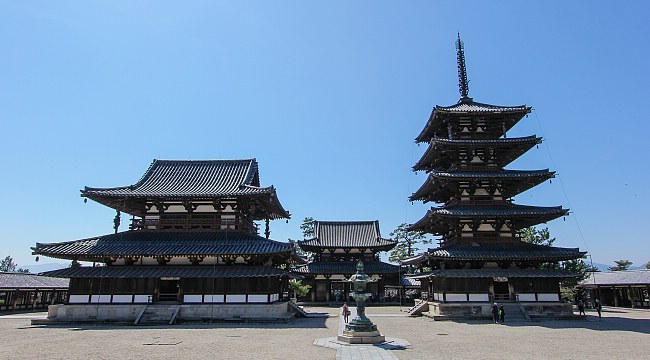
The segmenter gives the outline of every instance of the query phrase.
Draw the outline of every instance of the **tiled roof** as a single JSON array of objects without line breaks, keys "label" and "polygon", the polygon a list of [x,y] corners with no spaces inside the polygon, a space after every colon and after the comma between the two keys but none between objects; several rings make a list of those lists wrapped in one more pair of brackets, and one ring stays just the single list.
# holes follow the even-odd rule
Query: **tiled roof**
[{"label": "tiled roof", "polygon": [[272,267],[234,266],[169,266],[112,266],[68,268],[46,272],[45,274],[49,276],[72,278],[152,278],[168,277],[189,278],[235,277],[256,277],[279,276],[288,275],[286,271]]},{"label": "tiled roof", "polygon": [[446,107],[440,106],[435,107],[435,111],[450,113],[466,113],[468,112],[475,113],[528,113],[531,108],[525,105],[513,106],[501,106],[482,103],[471,101],[473,102],[460,102],[454,105]]},{"label": "tiled roof", "polygon": [[381,237],[378,221],[314,221],[314,239],[299,241],[299,245],[306,250],[313,248],[381,248],[385,251],[390,249],[395,246],[397,242],[389,239],[385,239]]},{"label": "tiled roof", "polygon": [[464,243],[451,245],[429,250],[427,257],[435,259],[472,260],[539,260],[558,261],[574,259],[582,257],[585,253],[580,252],[578,248],[565,248],[539,245],[523,242],[518,243]]},{"label": "tiled roof", "polygon": [[32,249],[34,254],[67,259],[95,259],[107,256],[154,256],[159,255],[178,256],[201,255],[250,255],[259,254],[290,253],[292,245],[267,239],[253,234],[240,232],[183,231],[174,232],[160,231],[128,231],[119,233],[80,240],[58,243],[38,243]]},{"label": "tiled roof", "polygon": [[135,184],[128,186],[109,188],[100,188],[86,187],[81,191],[82,195],[111,207],[110,199],[129,199],[133,198],[146,199],[209,199],[217,197],[231,197],[261,195],[265,195],[272,204],[277,217],[289,217],[277,199],[274,186],[260,187],[258,164],[255,159],[245,159],[243,160],[201,160],[197,161],[183,160],[154,160],[140,180]]},{"label": "tiled roof", "polygon": [[[294,268],[294,272],[306,274],[338,274],[351,275],[356,273],[356,268],[357,262],[352,261],[343,262],[339,261],[333,262],[313,262],[306,265]],[[399,266],[381,262],[368,262],[364,264],[364,273],[369,274],[399,273],[400,269]]]},{"label": "tiled roof", "polygon": [[507,205],[479,206],[480,205],[455,205],[444,207],[433,208],[427,212],[427,214],[417,222],[409,227],[410,230],[415,230],[419,231],[432,230],[438,232],[445,232],[450,223],[454,223],[462,219],[509,219],[515,228],[519,229],[530,226],[549,221],[567,214],[569,209],[563,209],[561,206],[551,207],[528,206],[511,204]]},{"label": "tiled roof", "polygon": [[508,198],[527,190],[555,176],[555,172],[551,172],[547,169],[544,170],[533,170],[529,171],[513,170],[503,170],[494,172],[476,171],[469,171],[447,172],[434,170],[430,172],[428,177],[424,184],[410,197],[411,201],[421,200],[426,201],[446,202],[456,190],[446,188],[450,183],[452,187],[459,181],[498,181],[502,186],[502,196]]},{"label": "tiled roof", "polygon": [[0,289],[6,290],[17,289],[21,289],[25,290],[32,289],[68,289],[69,280],[26,273],[22,273],[0,272]]},{"label": "tiled roof", "polygon": [[416,139],[417,142],[427,141],[438,132],[443,132],[447,131],[445,123],[460,119],[460,117],[481,117],[489,119],[497,123],[501,126],[501,124],[505,125],[506,131],[513,127],[520,119],[531,111],[531,107],[523,105],[519,106],[499,106],[480,103],[471,101],[466,103],[464,101],[448,107],[436,106],[432,111],[426,125]]},{"label": "tiled roof", "polygon": [[415,279],[411,277],[413,275],[405,275],[407,276],[403,276],[401,281],[400,284],[401,286],[408,287],[420,287],[421,285],[419,279]]},{"label": "tiled roof", "polygon": [[572,278],[578,276],[575,273],[563,270],[548,269],[454,269],[450,270],[435,270],[428,273],[411,276],[414,279],[419,279],[432,277],[451,278],[480,278],[503,277],[544,278]]},{"label": "tiled roof", "polygon": [[529,136],[527,137],[494,139],[492,140],[468,140],[456,139],[434,138],[430,141],[428,148],[421,158],[413,167],[414,170],[431,170],[436,169],[443,172],[458,162],[459,150],[466,148],[493,149],[496,156],[495,162],[501,167],[505,166],[516,159],[537,144],[541,143],[542,139],[535,136]]},{"label": "tiled roof", "polygon": [[588,278],[584,280],[580,283],[581,286],[588,287],[612,285],[612,286],[619,285],[650,285],[650,269],[641,269],[639,270],[616,271],[602,272],[594,272],[590,273]]}]

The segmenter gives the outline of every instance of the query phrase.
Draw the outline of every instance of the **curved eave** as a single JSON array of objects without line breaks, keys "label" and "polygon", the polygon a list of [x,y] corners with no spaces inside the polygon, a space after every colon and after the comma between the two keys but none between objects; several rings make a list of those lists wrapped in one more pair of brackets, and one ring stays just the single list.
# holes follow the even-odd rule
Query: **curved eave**
[{"label": "curved eave", "polygon": [[[434,137],[436,133],[447,133],[446,124],[448,119],[452,120],[462,117],[485,117],[501,119],[506,126],[506,131],[510,129],[520,120],[526,115],[531,112],[532,108],[524,105],[508,107],[503,107],[479,103],[472,102],[468,103],[478,106],[475,110],[463,110],[462,103],[447,107],[436,106],[432,111],[428,120],[425,126],[415,140],[417,143],[425,142]],[[483,110],[478,109],[482,106],[487,108]]]},{"label": "curved eave", "polygon": [[348,246],[342,245],[322,245],[315,242],[302,241],[298,241],[300,248],[305,251],[316,252],[321,252],[325,250],[336,249],[361,249],[359,248],[367,249],[371,249],[377,252],[382,251],[389,251],[397,245],[397,241],[393,241],[385,239],[381,239],[385,241],[390,241],[390,243],[383,243],[376,245],[371,244],[361,245]]},{"label": "curved eave", "polygon": [[418,231],[431,232],[435,234],[441,235],[445,233],[449,230],[451,224],[455,224],[461,220],[489,219],[506,219],[511,221],[514,228],[519,229],[539,224],[567,215],[569,210],[561,207],[537,207],[529,206],[513,205],[511,206],[495,206],[491,207],[469,206],[458,206],[447,208],[443,207],[430,209],[425,216],[408,228],[412,231]]},{"label": "curved eave", "polygon": [[504,186],[503,197],[510,198],[531,188],[547,180],[555,177],[555,173],[545,169],[544,170],[522,171],[507,170],[495,172],[446,172],[432,171],[423,185],[414,193],[409,197],[410,201],[421,201],[426,202],[430,201],[441,202],[445,202],[449,200],[454,189],[448,189],[448,184],[454,184],[460,181],[498,181]]},{"label": "curved eave", "polygon": [[536,145],[542,142],[542,138],[535,136],[512,138],[507,138],[492,140],[454,140],[439,138],[432,138],[427,149],[420,159],[413,167],[413,171],[429,171],[435,169],[445,169],[451,166],[455,162],[457,162],[457,149],[465,148],[472,149],[478,148],[493,149],[500,153],[498,165],[503,168]]},{"label": "curved eave", "polygon": [[427,255],[424,253],[408,258],[404,259],[399,263],[402,265],[416,265],[421,263],[427,261]]}]

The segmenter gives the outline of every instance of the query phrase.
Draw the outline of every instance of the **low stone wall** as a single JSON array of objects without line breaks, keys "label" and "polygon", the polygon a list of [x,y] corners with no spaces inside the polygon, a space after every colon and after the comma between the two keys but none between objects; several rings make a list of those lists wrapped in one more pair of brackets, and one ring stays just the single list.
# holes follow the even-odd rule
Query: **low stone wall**
[{"label": "low stone wall", "polygon": [[[211,319],[257,318],[288,318],[290,314],[287,301],[269,304],[192,304],[182,305],[176,321],[205,321]],[[64,304],[48,306],[48,322],[120,322],[133,323],[145,305],[129,304]]]},{"label": "low stone wall", "polygon": [[572,304],[568,303],[542,303],[536,302],[534,303],[521,303],[529,316],[534,317],[557,317],[568,316],[573,315],[573,308]]},{"label": "low stone wall", "polygon": [[451,303],[429,302],[429,314],[436,316],[465,317],[472,316],[491,316],[491,305],[488,303],[472,303],[468,302],[462,303]]}]

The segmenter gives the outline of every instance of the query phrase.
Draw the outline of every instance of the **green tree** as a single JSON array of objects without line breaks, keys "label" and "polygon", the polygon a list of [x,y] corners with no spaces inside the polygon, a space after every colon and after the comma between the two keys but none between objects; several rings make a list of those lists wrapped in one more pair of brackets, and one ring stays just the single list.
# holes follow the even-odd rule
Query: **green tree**
[{"label": "green tree", "polygon": [[572,284],[574,285],[584,280],[588,277],[590,272],[597,272],[598,269],[587,264],[581,259],[575,259],[562,262],[562,269],[578,274],[578,277],[569,281],[565,281],[564,284]]},{"label": "green tree", "polygon": [[296,298],[299,296],[304,296],[308,293],[312,286],[304,284],[303,285],[302,281],[293,279],[289,281],[289,290],[293,293],[293,297]]},{"label": "green tree", "polygon": [[308,259],[311,257],[311,253],[305,251],[299,246],[298,241],[292,239],[288,239],[289,244],[291,244],[292,248],[296,255],[297,255],[303,258]]},{"label": "green tree", "polygon": [[538,245],[552,246],[552,245],[556,239],[550,237],[550,232],[548,228],[538,229],[534,227],[528,227],[520,230],[519,235],[521,241]]},{"label": "green tree", "polygon": [[397,241],[397,245],[390,251],[389,262],[398,263],[404,259],[414,256],[419,250],[419,245],[430,244],[431,240],[426,238],[424,234],[416,231],[408,231],[408,224],[402,223],[393,231],[389,234],[392,239]]},{"label": "green tree", "polygon": [[646,269],[650,269],[650,260],[646,265]]},{"label": "green tree", "polygon": [[310,217],[305,217],[302,224],[301,223],[300,229],[302,230],[304,239],[309,239],[314,237],[315,233],[315,222],[314,218]]},{"label": "green tree", "polygon": [[616,265],[612,267],[609,267],[608,270],[613,271],[622,271],[629,270],[629,267],[634,263],[628,260],[616,260],[618,261],[614,261]]},{"label": "green tree", "polygon": [[17,267],[17,264],[12,260],[14,259],[10,256],[6,256],[5,258],[0,261],[0,271],[5,272],[15,272]]},{"label": "green tree", "polygon": [[70,268],[75,268],[82,267],[81,263],[80,263],[75,259],[73,259],[70,264],[69,267]]}]

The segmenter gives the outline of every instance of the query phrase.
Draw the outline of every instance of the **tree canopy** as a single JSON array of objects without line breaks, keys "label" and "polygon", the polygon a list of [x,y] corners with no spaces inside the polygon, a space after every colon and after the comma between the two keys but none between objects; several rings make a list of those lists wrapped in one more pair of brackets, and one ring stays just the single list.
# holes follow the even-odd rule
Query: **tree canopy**
[{"label": "tree canopy", "polygon": [[3,259],[0,262],[0,271],[3,272],[12,272],[29,273],[29,270],[24,268],[18,268],[17,270],[18,265],[14,262],[12,257],[8,255]]},{"label": "tree canopy", "polygon": [[556,239],[550,237],[550,232],[548,228],[538,229],[534,227],[528,227],[520,230],[519,234],[521,241],[538,245],[552,246],[552,245]]},{"label": "tree canopy", "polygon": [[315,222],[314,218],[310,217],[304,217],[303,222],[300,227],[303,233],[303,238],[305,239],[309,239],[314,237],[315,232],[314,227],[315,229]]},{"label": "tree canopy", "polygon": [[419,250],[419,245],[430,244],[431,240],[426,238],[425,235],[419,232],[408,230],[408,224],[402,222],[394,231],[389,234],[392,239],[397,241],[397,244],[390,253],[389,260],[394,263],[398,263],[404,259],[414,256]]},{"label": "tree canopy", "polygon": [[617,265],[607,268],[611,271],[622,271],[629,270],[630,266],[634,263],[632,261],[628,260],[618,260],[613,262]]},{"label": "tree canopy", "polygon": [[646,265],[646,269],[650,269],[650,260]]}]

